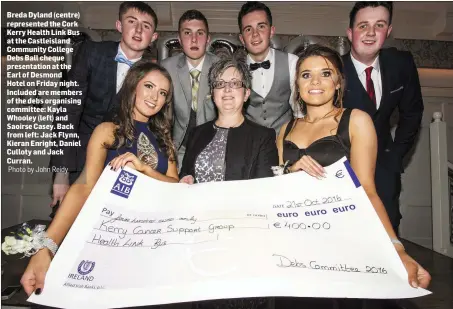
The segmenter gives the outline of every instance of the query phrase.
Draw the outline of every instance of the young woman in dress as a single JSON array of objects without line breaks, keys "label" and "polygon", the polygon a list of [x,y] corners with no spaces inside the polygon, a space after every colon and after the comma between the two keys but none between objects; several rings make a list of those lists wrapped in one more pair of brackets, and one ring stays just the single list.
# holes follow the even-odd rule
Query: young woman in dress
[{"label": "young woman in dress", "polygon": [[[96,127],[90,139],[88,146],[86,163],[81,175],[68,191],[53,221],[47,230],[47,236],[59,246],[72,225],[101,174],[107,164],[114,170],[128,166],[155,179],[168,182],[179,182],[175,160],[175,152],[171,136],[172,110],[171,102],[172,96],[171,77],[165,69],[154,63],[143,61],[139,61],[130,68],[119,94],[121,105],[117,119],[113,122],[105,122]],[[44,286],[44,279],[54,254],[47,248],[42,248],[31,259],[21,279],[25,292],[29,295],[33,292],[40,294]]]},{"label": "young woman in dress", "polygon": [[377,138],[373,122],[368,114],[358,109],[351,110],[342,108],[342,100],[345,83],[343,75],[343,66],[340,55],[330,48],[315,44],[308,47],[300,57],[297,64],[296,81],[296,98],[304,114],[303,118],[293,119],[282,127],[277,142],[280,164],[287,164],[289,172],[304,171],[320,180],[326,175],[323,167],[334,163],[345,156],[349,159],[351,165],[395,247],[408,273],[409,283],[414,287],[427,287],[430,281],[430,274],[406,253],[403,246],[398,240],[383,204],[376,191],[374,177],[377,153]]}]

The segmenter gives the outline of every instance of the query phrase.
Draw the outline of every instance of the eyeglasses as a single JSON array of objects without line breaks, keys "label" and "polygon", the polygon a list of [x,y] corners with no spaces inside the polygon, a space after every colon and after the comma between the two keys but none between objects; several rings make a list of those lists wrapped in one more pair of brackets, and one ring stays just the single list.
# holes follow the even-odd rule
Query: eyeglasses
[{"label": "eyeglasses", "polygon": [[237,89],[245,87],[245,85],[243,82],[243,81],[236,80],[232,80],[228,82],[221,80],[217,81],[215,81],[212,83],[212,87],[216,89],[221,89],[226,87],[227,84],[229,88]]}]

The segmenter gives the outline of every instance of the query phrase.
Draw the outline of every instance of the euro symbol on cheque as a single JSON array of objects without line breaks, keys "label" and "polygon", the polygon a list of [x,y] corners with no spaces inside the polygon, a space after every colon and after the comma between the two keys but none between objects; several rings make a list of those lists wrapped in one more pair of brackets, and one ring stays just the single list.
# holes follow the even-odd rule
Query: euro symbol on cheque
[{"label": "euro symbol on cheque", "polygon": [[335,175],[337,178],[343,178],[344,177],[343,172],[342,170],[338,170]]}]

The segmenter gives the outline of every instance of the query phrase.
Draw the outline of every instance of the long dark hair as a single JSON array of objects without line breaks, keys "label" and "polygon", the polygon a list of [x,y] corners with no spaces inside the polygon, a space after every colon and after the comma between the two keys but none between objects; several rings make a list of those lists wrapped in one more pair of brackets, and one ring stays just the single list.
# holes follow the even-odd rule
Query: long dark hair
[{"label": "long dark hair", "polygon": [[173,115],[172,99],[173,93],[172,81],[170,75],[166,69],[155,63],[145,60],[140,60],[133,65],[128,72],[125,78],[119,94],[120,106],[118,113],[113,122],[118,126],[114,133],[115,142],[111,147],[117,149],[125,145],[130,148],[134,140],[135,131],[133,113],[135,103],[137,86],[144,76],[153,71],[158,71],[168,79],[170,86],[164,105],[158,113],[149,118],[148,124],[150,130],[155,136],[160,149],[165,151],[170,160],[175,160],[175,148],[173,143],[171,134]]},{"label": "long dark hair", "polygon": [[295,95],[294,97],[295,103],[299,105],[303,114],[306,115],[306,104],[303,103],[300,96],[300,90],[298,84],[298,78],[300,74],[300,66],[304,60],[310,57],[315,56],[320,56],[330,61],[335,69],[339,79],[340,87],[335,94],[333,103],[334,107],[339,109],[338,113],[335,116],[335,120],[341,114],[343,105],[343,97],[345,89],[346,84],[345,83],[343,64],[341,57],[338,52],[328,47],[318,44],[312,44],[299,54],[299,58],[296,65],[295,91]]}]

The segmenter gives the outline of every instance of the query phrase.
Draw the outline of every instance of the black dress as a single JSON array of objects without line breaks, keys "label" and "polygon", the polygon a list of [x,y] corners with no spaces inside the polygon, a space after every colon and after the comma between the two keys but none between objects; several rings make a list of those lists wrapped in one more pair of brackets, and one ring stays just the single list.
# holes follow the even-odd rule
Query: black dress
[{"label": "black dress", "polygon": [[303,149],[298,148],[294,143],[285,139],[293,127],[294,123],[294,119],[289,122],[286,128],[283,141],[283,162],[289,161],[290,166],[291,165],[298,161],[303,155],[309,155],[322,166],[329,166],[345,156],[350,160],[350,149],[351,147],[349,135],[349,122],[352,109],[345,109],[340,120],[336,134],[324,137],[313,142],[307,148]]},{"label": "black dress", "polygon": [[[352,109],[345,109],[341,117],[336,134],[324,137],[313,142],[306,149],[300,149],[291,141],[285,140],[293,127],[294,123],[294,119],[289,122],[285,131],[283,145],[283,162],[289,161],[289,164],[293,164],[299,160],[303,155],[309,155],[322,166],[329,166],[345,156],[350,160],[350,152],[351,146],[349,134],[349,126]],[[360,299],[340,299],[318,298],[279,297],[275,299],[275,308],[281,309],[292,308],[342,309],[363,309],[363,301]],[[381,309],[388,308],[384,305],[375,307]],[[388,307],[389,309],[394,307]]]}]

